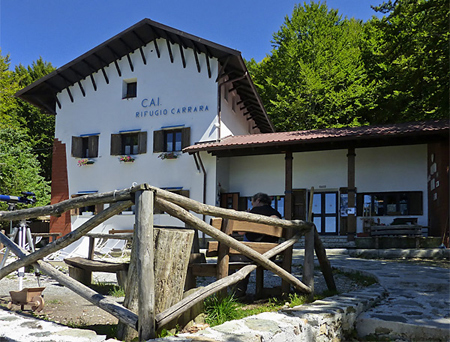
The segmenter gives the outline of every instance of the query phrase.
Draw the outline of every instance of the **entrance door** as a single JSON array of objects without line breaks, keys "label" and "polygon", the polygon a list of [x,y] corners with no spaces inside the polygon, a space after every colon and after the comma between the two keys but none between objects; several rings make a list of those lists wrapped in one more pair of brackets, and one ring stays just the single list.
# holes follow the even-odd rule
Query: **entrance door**
[{"label": "entrance door", "polygon": [[338,230],[338,192],[323,192],[321,193],[314,193],[313,198],[312,212],[313,216],[313,221],[320,235],[321,234],[337,234]]}]

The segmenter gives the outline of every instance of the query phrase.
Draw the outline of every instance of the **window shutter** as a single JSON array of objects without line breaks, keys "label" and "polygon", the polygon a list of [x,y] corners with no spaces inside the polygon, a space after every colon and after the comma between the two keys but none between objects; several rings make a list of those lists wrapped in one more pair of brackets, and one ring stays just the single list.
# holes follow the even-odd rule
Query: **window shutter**
[{"label": "window shutter", "polygon": [[138,137],[138,153],[140,154],[147,153],[147,132],[139,132]]},{"label": "window shutter", "polygon": [[82,139],[83,138],[79,137],[72,136],[72,149],[71,151],[72,157],[80,158],[83,156],[82,151]]},{"label": "window shutter", "polygon": [[162,130],[158,130],[160,131],[154,131],[153,136],[153,151],[154,153],[159,152],[164,152],[164,131]]},{"label": "window shutter", "polygon": [[187,127],[182,129],[182,149],[191,145],[190,140],[190,127]]},{"label": "window shutter", "polygon": [[110,149],[111,147],[110,154],[113,155],[120,155],[122,151],[121,144],[122,140],[121,138],[121,134],[111,134],[111,144]]},{"label": "window shutter", "polygon": [[89,153],[88,157],[90,158],[94,158],[98,157],[98,146],[99,136],[90,136],[88,139],[88,149]]}]

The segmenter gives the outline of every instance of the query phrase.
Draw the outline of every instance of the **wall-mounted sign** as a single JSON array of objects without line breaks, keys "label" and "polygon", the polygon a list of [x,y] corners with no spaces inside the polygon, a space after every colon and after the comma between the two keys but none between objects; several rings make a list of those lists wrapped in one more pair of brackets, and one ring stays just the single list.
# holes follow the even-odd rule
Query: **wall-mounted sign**
[{"label": "wall-mounted sign", "polygon": [[155,98],[146,98],[141,101],[141,106],[147,110],[142,110],[136,111],[135,116],[136,118],[147,117],[153,117],[162,116],[170,114],[185,114],[192,113],[205,112],[209,111],[208,105],[192,105],[177,107],[172,107],[168,106],[164,108],[163,107],[161,99],[159,97]]}]

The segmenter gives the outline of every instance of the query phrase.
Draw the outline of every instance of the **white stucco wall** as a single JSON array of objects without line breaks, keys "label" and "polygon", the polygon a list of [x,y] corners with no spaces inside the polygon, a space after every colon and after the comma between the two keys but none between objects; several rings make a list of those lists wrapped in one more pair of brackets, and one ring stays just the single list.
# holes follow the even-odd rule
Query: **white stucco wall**
[{"label": "white stucco wall", "polygon": [[[427,226],[427,182],[426,167],[427,149],[426,145],[412,145],[410,146],[400,146],[356,149],[356,181],[357,192],[421,191],[423,195],[423,209],[424,215],[411,215],[418,218],[418,223]],[[223,184],[228,184],[229,192],[240,192],[240,196],[250,196],[259,191],[268,193],[270,195],[284,195],[285,182],[285,164],[284,155],[264,155],[260,156],[234,157],[229,159],[229,180]],[[316,192],[338,191],[342,187],[347,187],[347,150],[336,150],[332,151],[293,153],[293,189],[309,189],[314,186]],[[379,218],[381,223],[390,224],[394,218],[390,216],[384,216]],[[357,224],[357,232],[362,232],[362,220],[358,217]],[[226,165],[224,161],[219,162]]]},{"label": "white stucco wall", "polygon": [[[168,50],[165,40],[158,40],[161,55],[158,59],[153,43],[147,44],[143,49],[147,62],[145,66],[138,50],[130,55],[134,68],[132,72],[126,56],[117,62],[122,74],[120,78],[114,63],[104,68],[109,80],[108,85],[101,71],[93,74],[97,87],[96,92],[89,77],[80,82],[86,93],[84,97],[77,83],[69,88],[74,99],[73,104],[66,89],[57,96],[63,107],[57,111],[55,137],[66,145],[69,191],[71,195],[86,191],[95,191],[102,192],[129,187],[134,183],[142,183],[146,182],[159,187],[179,187],[190,191],[190,197],[201,202],[203,198],[203,173],[199,172],[192,156],[184,154],[174,160],[163,160],[158,157],[159,153],[153,153],[153,131],[168,126],[183,125],[191,128],[191,142],[217,140],[217,134],[217,83],[218,63],[216,59],[210,59],[210,64],[212,77],[209,79],[205,55],[199,54],[201,73],[198,72],[193,52],[189,49],[184,50],[186,69],[183,66],[178,46],[171,47],[175,62],[170,61]],[[135,163],[124,163],[119,161],[118,156],[110,156],[111,135],[122,131],[137,130],[147,131],[147,153],[135,155]],[[99,154],[93,165],[79,167],[77,163],[78,159],[71,157],[72,136],[99,133]],[[202,160],[207,171],[207,203],[215,204],[216,169],[215,158],[205,153]],[[137,80],[137,98],[121,99],[125,80]],[[105,225],[113,225],[116,229],[132,227],[134,217],[120,217]],[[247,130],[248,124],[246,120],[232,125],[232,134],[241,134]],[[155,215],[155,224],[174,224],[174,220],[165,215]],[[73,229],[88,218],[72,216]]]}]

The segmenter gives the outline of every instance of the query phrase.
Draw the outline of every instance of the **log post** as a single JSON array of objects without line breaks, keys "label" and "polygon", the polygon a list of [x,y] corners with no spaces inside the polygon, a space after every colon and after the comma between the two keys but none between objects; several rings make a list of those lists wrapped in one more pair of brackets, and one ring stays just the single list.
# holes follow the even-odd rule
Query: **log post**
[{"label": "log post", "polygon": [[153,210],[154,192],[141,187],[135,194],[136,216],[135,239],[137,259],[135,260],[136,264],[138,289],[139,293],[138,306],[138,329],[139,341],[144,341],[150,339],[155,338],[155,289],[154,266],[154,252],[153,229]]},{"label": "log post", "polygon": [[[314,286],[314,247],[315,227],[313,227],[310,232],[305,234],[305,243],[303,273],[303,283],[311,288],[312,291],[309,297],[313,300]],[[312,220],[312,209],[313,203],[314,187],[312,187],[310,192],[310,196],[308,216],[308,221],[311,222]]]}]

